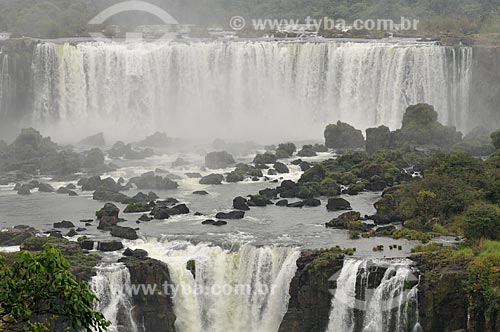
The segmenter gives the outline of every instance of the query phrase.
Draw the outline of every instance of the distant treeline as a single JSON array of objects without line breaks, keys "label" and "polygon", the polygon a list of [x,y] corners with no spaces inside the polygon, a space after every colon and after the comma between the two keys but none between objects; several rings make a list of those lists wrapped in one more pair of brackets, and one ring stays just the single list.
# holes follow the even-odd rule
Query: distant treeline
[{"label": "distant treeline", "polygon": [[[475,32],[500,32],[500,22],[498,15],[500,8],[500,0],[148,0],[150,2],[160,6],[182,23],[192,23],[204,25],[216,24],[225,25],[231,16],[238,15],[249,18],[303,19],[309,16],[318,18],[326,16],[331,18],[349,20],[374,18],[388,18],[397,19],[402,16],[409,18],[417,18],[423,21],[423,28],[432,30],[453,29],[464,33]],[[20,35],[42,38],[51,38],[73,36],[85,36],[87,32],[87,22],[101,10],[122,0],[0,0],[0,30],[7,31]],[[129,23],[143,24],[148,22],[157,23],[151,16],[134,14],[123,14]]]}]

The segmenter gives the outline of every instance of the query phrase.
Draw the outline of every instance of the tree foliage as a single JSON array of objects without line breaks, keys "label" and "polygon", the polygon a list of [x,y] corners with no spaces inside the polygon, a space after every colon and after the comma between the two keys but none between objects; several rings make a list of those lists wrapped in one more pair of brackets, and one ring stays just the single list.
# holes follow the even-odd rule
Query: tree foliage
[{"label": "tree foliage", "polygon": [[89,332],[97,331],[101,332],[106,331],[110,324],[101,313],[94,311],[93,306],[96,298],[86,282],[77,283],[75,276],[69,270],[69,265],[59,250],[49,247],[37,254],[25,251],[21,252],[14,257],[12,261],[6,262],[6,258],[0,258],[0,330],[11,331],[36,332],[53,330],[55,326],[70,330],[83,330]]}]

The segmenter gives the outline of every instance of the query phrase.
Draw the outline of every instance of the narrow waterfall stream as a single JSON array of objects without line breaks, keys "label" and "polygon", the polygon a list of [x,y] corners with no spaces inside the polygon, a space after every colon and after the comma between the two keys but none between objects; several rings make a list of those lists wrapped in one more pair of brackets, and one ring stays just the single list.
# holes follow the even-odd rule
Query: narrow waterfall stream
[{"label": "narrow waterfall stream", "polygon": [[110,332],[139,332],[139,331],[132,317],[132,305],[130,293],[131,285],[129,269],[123,265],[124,264],[103,265],[97,268],[97,274],[92,278],[91,287],[99,300],[95,309],[103,313],[106,318],[113,324],[109,329]]},{"label": "narrow waterfall stream", "polygon": [[416,332],[421,330],[418,321],[417,293],[418,280],[411,266],[411,260],[397,260],[347,259],[336,280],[337,284],[332,301],[332,309],[327,332]]}]

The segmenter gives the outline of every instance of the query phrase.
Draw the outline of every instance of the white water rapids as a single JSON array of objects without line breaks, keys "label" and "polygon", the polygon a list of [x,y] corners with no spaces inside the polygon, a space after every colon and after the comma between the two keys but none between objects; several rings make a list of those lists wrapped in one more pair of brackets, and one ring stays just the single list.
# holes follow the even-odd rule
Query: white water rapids
[{"label": "white water rapids", "polygon": [[464,129],[467,124],[472,48],[443,47],[427,43],[405,42],[285,42],[251,41],[227,42],[218,41],[202,42],[189,41],[162,44],[146,43],[110,43],[88,42],[75,45],[47,43],[39,44],[34,53],[35,108],[32,121],[35,126],[59,133],[86,136],[91,132],[103,131],[118,137],[142,136],[157,130],[179,137],[220,137],[224,138],[269,139],[319,138],[326,124],[342,120],[362,129],[384,124],[394,129],[399,128],[404,111],[408,105],[424,102],[434,105],[442,122]]},{"label": "white water rapids", "polygon": [[[135,244],[139,248],[146,249],[151,257],[167,263],[174,286],[179,290],[173,298],[175,311],[177,318],[175,324],[177,332],[219,332],[223,331],[240,332],[277,332],[288,306],[289,296],[289,285],[296,271],[296,261],[300,255],[299,249],[288,247],[258,247],[247,245],[234,249],[202,244],[195,245],[185,242],[159,242],[155,240]],[[186,267],[188,260],[194,260],[196,268],[196,279]]]}]

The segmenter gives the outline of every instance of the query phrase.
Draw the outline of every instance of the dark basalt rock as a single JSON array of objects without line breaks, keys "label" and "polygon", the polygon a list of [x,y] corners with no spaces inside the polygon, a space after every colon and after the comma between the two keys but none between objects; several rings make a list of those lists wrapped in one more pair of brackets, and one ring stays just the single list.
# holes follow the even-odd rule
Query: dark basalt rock
[{"label": "dark basalt rock", "polygon": [[79,195],[74,191],[69,191],[68,195],[74,197]]},{"label": "dark basalt rock", "polygon": [[210,194],[206,191],[195,191],[191,194],[195,195],[199,195],[204,196],[204,195],[208,195]]},{"label": "dark basalt rock", "polygon": [[289,292],[290,298],[287,311],[282,321],[278,332],[319,332],[326,331],[328,326],[331,309],[331,301],[332,295],[330,291],[331,286],[328,280],[331,275],[342,268],[343,264],[343,258],[336,259],[334,258],[329,259],[317,268],[312,267],[315,263],[315,259],[322,260],[320,251],[304,251],[296,262],[297,270],[289,286]]},{"label": "dark basalt rock", "polygon": [[298,191],[298,185],[294,182],[290,180],[286,180],[282,182],[281,186],[280,186],[276,188],[281,198],[292,198],[297,197]]},{"label": "dark basalt rock", "polygon": [[155,293],[146,295],[141,293],[132,296],[132,303],[134,310],[130,313],[135,322],[141,322],[142,332],[155,332],[160,331],[171,332],[175,332],[175,317],[173,301],[169,292],[165,292],[163,287],[173,287],[169,272],[169,268],[165,263],[149,258],[139,258],[133,257],[122,257],[119,261],[125,264],[129,270],[131,283],[138,285],[157,285],[158,287]]},{"label": "dark basalt rock", "polygon": [[60,221],[62,222],[57,222],[53,224],[53,227],[56,228],[73,228],[76,226],[70,221]]},{"label": "dark basalt rock", "polygon": [[49,193],[55,192],[55,189],[49,184],[44,183],[40,183],[38,187],[38,191],[40,192],[44,192]]},{"label": "dark basalt rock", "polygon": [[209,225],[218,226],[222,226],[227,225],[227,222],[222,220],[213,220],[209,219],[202,222],[203,225]]},{"label": "dark basalt rock", "polygon": [[257,154],[253,161],[253,162],[256,166],[259,165],[274,164],[277,160],[276,156],[274,154],[267,152],[263,154]]},{"label": "dark basalt rock", "polygon": [[310,199],[304,200],[304,206],[312,207],[316,207],[321,205],[321,201],[319,199],[311,198]]},{"label": "dark basalt rock", "polygon": [[22,227],[17,227],[0,232],[0,246],[12,246],[21,245],[25,239],[35,236],[36,232],[34,228],[26,226]]},{"label": "dark basalt rock", "polygon": [[82,186],[82,191],[93,191],[97,190],[100,185],[101,185],[102,181],[100,177],[101,176],[97,176],[86,179],[82,179],[77,183]]},{"label": "dark basalt rock", "polygon": [[268,170],[267,174],[271,176],[274,176],[278,174],[278,172],[274,169],[268,169]]},{"label": "dark basalt rock", "polygon": [[220,185],[222,182],[224,178],[223,175],[219,174],[211,174],[202,178],[199,182],[200,184],[207,185]]},{"label": "dark basalt rock", "polygon": [[250,199],[248,201],[248,205],[251,206],[264,207],[268,205],[273,205],[274,203],[267,198],[260,195],[249,195]]},{"label": "dark basalt rock", "polygon": [[305,204],[304,201],[299,201],[297,202],[288,204],[287,207],[296,208],[300,208],[304,207]]},{"label": "dark basalt rock", "polygon": [[73,228],[71,228],[69,232],[65,235],[68,237],[72,237],[78,235],[78,232]]},{"label": "dark basalt rock", "polygon": [[288,173],[290,172],[288,167],[283,163],[279,162],[276,162],[274,165],[274,169],[279,173],[281,174]]},{"label": "dark basalt rock", "polygon": [[237,197],[233,199],[233,206],[235,209],[245,211],[250,210],[250,209],[247,203],[247,199],[246,199],[243,197]]},{"label": "dark basalt rock", "polygon": [[78,188],[73,184],[71,183],[67,185],[66,188],[70,190],[75,190]]},{"label": "dark basalt rock", "polygon": [[98,229],[105,230],[111,229],[112,227],[116,226],[119,220],[118,218],[119,210],[114,204],[110,203],[106,203],[102,209],[96,212],[96,216],[98,217],[99,221]]},{"label": "dark basalt rock", "polygon": [[71,190],[67,189],[69,188],[63,187],[61,187],[57,189],[56,193],[61,194],[69,194]]},{"label": "dark basalt rock", "polygon": [[129,203],[123,212],[126,213],[133,213],[148,212],[152,209],[149,206],[142,203],[131,203],[130,205]]},{"label": "dark basalt rock", "polygon": [[232,211],[227,213],[223,212],[220,212],[216,214],[216,218],[219,219],[243,219],[245,215],[245,212],[243,211]]},{"label": "dark basalt rock", "polygon": [[139,221],[148,222],[154,219],[154,218],[149,217],[147,214],[143,214],[140,218],[139,216],[139,220],[138,218]]},{"label": "dark basalt rock", "polygon": [[326,207],[328,211],[337,211],[348,210],[352,210],[350,203],[346,200],[342,198],[330,198]]},{"label": "dark basalt rock", "polygon": [[116,241],[112,240],[114,241],[108,241],[98,242],[98,250],[104,252],[110,252],[117,251],[123,249],[123,245],[121,241]]},{"label": "dark basalt rock", "polygon": [[234,183],[243,181],[245,179],[245,175],[242,173],[235,171],[233,171],[226,176],[226,181],[229,183]]},{"label": "dark basalt rock", "polygon": [[111,234],[112,236],[126,239],[131,240],[135,240],[139,238],[136,231],[134,229],[127,227],[115,226],[111,228]]},{"label": "dark basalt rock", "polygon": [[118,203],[127,204],[130,202],[130,198],[127,196],[123,194],[118,192],[101,190],[96,190],[93,194],[93,198],[94,200],[103,201],[114,202]]},{"label": "dark basalt rock", "polygon": [[223,169],[235,164],[235,162],[233,158],[228,152],[224,151],[221,151],[217,152],[212,152],[208,153],[205,157],[205,166],[210,169]]},{"label": "dark basalt rock", "polygon": [[273,189],[267,188],[259,191],[259,195],[263,196],[264,197],[269,199],[273,199],[277,198],[278,192],[276,189]]},{"label": "dark basalt rock", "polygon": [[147,173],[143,174],[139,177],[135,177],[130,179],[129,183],[136,185],[138,189],[148,189],[167,190],[178,189],[178,183],[172,180],[167,177],[156,176],[153,171]]},{"label": "dark basalt rock", "polygon": [[299,167],[302,169],[300,170],[304,172],[306,171],[312,167],[312,165],[308,162],[302,161],[301,163],[300,161]]},{"label": "dark basalt rock", "polygon": [[190,212],[188,207],[184,204],[180,204],[171,208],[168,207],[163,205],[159,205],[153,208],[152,212],[151,213],[154,217],[156,219],[160,220],[167,219],[171,216],[183,214],[187,214]]},{"label": "dark basalt rock", "polygon": [[353,149],[361,149],[365,148],[365,143],[363,135],[361,131],[356,129],[349,124],[338,121],[337,124],[331,124],[327,126],[324,133],[325,139],[325,145],[329,148],[346,150]]},{"label": "dark basalt rock", "polygon": [[284,199],[279,201],[276,204],[276,206],[284,207],[288,206],[289,203],[288,200]]},{"label": "dark basalt rock", "polygon": [[21,185],[17,191],[17,194],[20,195],[30,195],[31,193],[31,192],[28,186],[23,184],[24,185]]},{"label": "dark basalt rock", "polygon": [[123,256],[130,257],[134,257],[138,259],[144,259],[148,257],[149,255],[147,251],[142,249],[138,249],[132,250],[129,248],[128,248],[123,252]]},{"label": "dark basalt rock", "polygon": [[169,138],[165,132],[156,132],[153,134],[148,136],[143,140],[136,143],[137,146],[148,147],[167,147],[172,144],[173,140],[172,138]]},{"label": "dark basalt rock", "polygon": [[81,248],[87,250],[93,250],[94,248],[94,244],[95,242],[91,240],[84,240],[79,242]]},{"label": "dark basalt rock", "polygon": [[331,221],[325,224],[327,228],[346,229],[348,228],[348,223],[360,220],[361,214],[358,212],[354,211],[350,211],[343,214],[342,214],[337,218],[332,219]]}]

